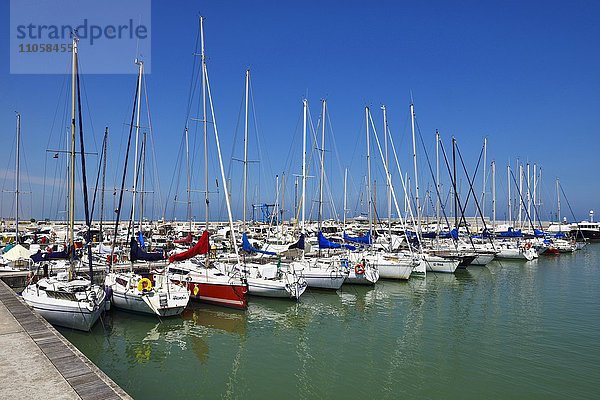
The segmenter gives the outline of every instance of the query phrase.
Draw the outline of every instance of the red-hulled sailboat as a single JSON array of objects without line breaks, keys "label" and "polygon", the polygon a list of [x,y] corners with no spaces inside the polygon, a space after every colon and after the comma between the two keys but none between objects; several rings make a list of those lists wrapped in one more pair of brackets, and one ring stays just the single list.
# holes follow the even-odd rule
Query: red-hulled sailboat
[{"label": "red-hulled sailboat", "polygon": [[190,294],[191,299],[216,305],[239,309],[247,309],[247,304],[246,294],[247,292],[247,284],[239,278],[230,276],[223,273],[215,267],[202,262],[193,260],[195,256],[207,254],[209,249],[209,235],[208,231],[204,231],[201,237],[195,246],[184,252],[173,255],[169,258],[168,273],[171,281],[177,283],[182,283],[186,285]]},{"label": "red-hulled sailboat", "polygon": [[[207,147],[205,147],[204,155],[205,159],[205,205],[206,227],[199,241],[187,251],[171,256],[168,268],[171,281],[186,284],[192,299],[217,305],[241,309],[247,308],[246,294],[247,290],[247,282],[234,273],[242,269],[235,266],[219,269],[212,265],[208,258],[202,259],[196,256],[208,253],[209,247],[209,201],[208,164]],[[215,136],[216,152],[218,156],[223,192],[228,194],[227,182],[220,148],[220,144],[213,106],[204,51],[203,17],[200,17],[201,60],[202,66],[202,76],[200,80],[202,84],[202,100],[204,135],[205,143],[207,143],[207,124],[208,120],[207,108],[209,104],[212,118],[211,126]],[[235,238],[232,214],[229,195],[225,195],[231,238]],[[188,167],[188,218],[190,218],[190,197],[189,162],[185,160]],[[239,265],[240,261],[235,240],[232,242]],[[187,158],[188,130],[186,126],[185,132],[186,154]],[[230,275],[225,272],[232,271]]]}]

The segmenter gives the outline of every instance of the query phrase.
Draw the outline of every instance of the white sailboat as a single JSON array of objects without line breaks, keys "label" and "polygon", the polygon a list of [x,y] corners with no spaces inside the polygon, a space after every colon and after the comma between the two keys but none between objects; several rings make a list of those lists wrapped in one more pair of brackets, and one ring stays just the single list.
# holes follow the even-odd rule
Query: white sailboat
[{"label": "white sailboat", "polygon": [[306,166],[306,139],[307,123],[308,103],[308,99],[303,99],[303,146],[302,169],[302,186],[301,209],[301,219],[300,223],[302,247],[302,259],[287,263],[287,270],[294,274],[299,274],[304,277],[309,287],[336,290],[340,288],[348,275],[348,271],[346,269],[333,265],[324,268],[319,264],[317,259],[311,259],[305,258],[304,239],[304,235],[306,231],[305,222],[306,186],[307,175]]},{"label": "white sailboat", "polygon": [[263,264],[246,263],[240,273],[245,276],[248,284],[248,294],[256,296],[266,297],[287,298],[294,300],[298,300],[305,291],[308,285],[306,279],[301,275],[294,273],[294,271],[283,270],[280,265],[273,263]]},{"label": "white sailboat", "polygon": [[121,309],[133,312],[156,315],[163,317],[173,316],[181,314],[189,302],[190,295],[186,287],[184,286],[171,283],[165,274],[153,274],[152,281],[147,277],[143,277],[139,274],[133,272],[113,273],[107,274],[105,281],[106,287],[110,288],[110,293],[112,293],[112,305]]},{"label": "white sailboat", "polygon": [[[89,331],[98,319],[105,306],[105,290],[99,285],[93,284],[93,271],[90,264],[90,280],[78,278],[71,279],[71,272],[77,269],[77,265],[82,262],[74,258],[74,209],[75,179],[75,144],[76,130],[75,126],[76,116],[75,112],[76,96],[79,92],[77,73],[78,62],[77,57],[77,38],[73,36],[72,67],[72,115],[70,161],[69,232],[69,245],[70,259],[69,272],[60,274],[56,277],[45,277],[34,283],[30,283],[24,290],[22,295],[25,302],[52,324],[78,330]],[[81,143],[82,168],[84,164],[84,156],[83,143]],[[84,193],[87,188],[84,175]],[[86,217],[88,226],[91,222]],[[79,132],[82,139],[83,133]]]},{"label": "white sailboat", "polygon": [[523,260],[530,261],[537,257],[537,253],[535,249],[531,244],[531,242],[527,242],[521,243],[514,241],[507,240],[498,242],[496,247],[498,251],[495,258],[502,259]]},{"label": "white sailboat", "polygon": [[[126,272],[117,272],[113,270],[105,276],[105,285],[109,290],[112,300],[112,304],[116,307],[127,311],[161,316],[162,317],[173,316],[181,314],[189,302],[190,294],[185,286],[170,282],[164,272],[145,276],[132,271]],[[132,211],[130,225],[135,227],[135,211],[137,187],[137,171],[138,147],[140,120],[140,106],[144,63],[140,60],[135,60],[138,66],[136,110],[136,134],[133,193],[132,204]],[[137,242],[132,237],[132,255],[137,252]],[[140,236],[142,231],[141,224],[143,207],[140,207]],[[133,256],[130,264],[132,268],[134,260]],[[146,254],[138,250],[137,253]]]},{"label": "white sailboat", "polygon": [[[407,280],[415,268],[419,266],[419,261],[417,257],[410,252],[394,252],[379,251],[375,252],[371,251],[363,256],[367,263],[377,268],[379,272],[380,277],[386,279],[394,279]],[[391,182],[390,175],[380,144],[370,112],[369,107],[365,107],[366,122],[367,164],[369,215],[369,230],[371,231],[372,220],[371,215],[372,202],[370,180],[371,171],[370,158],[370,133],[369,126],[373,127],[373,132],[381,159],[383,163],[390,191],[391,196],[394,200],[394,203],[399,216],[400,216],[399,208],[392,183]]]},{"label": "white sailboat", "polygon": [[[239,264],[234,267],[237,272],[246,279],[248,286],[248,294],[251,295],[265,297],[288,298],[298,300],[305,291],[307,284],[303,277],[285,269],[281,269],[281,264],[277,262],[258,263],[254,262],[248,262],[248,258],[245,258],[243,263]],[[249,116],[248,109],[250,90],[250,70],[247,68],[245,76],[245,108],[243,178],[243,193],[242,250],[249,254],[264,254],[277,255],[275,253],[258,249],[252,246],[248,239],[246,231],[247,231],[246,214],[247,209],[248,151],[248,126]],[[230,266],[224,264],[224,269],[229,270]]]},{"label": "white sailboat", "polygon": [[[237,271],[242,268],[240,261],[234,230],[228,185],[223,164],[220,142],[212,97],[204,48],[204,18],[200,16],[200,35],[202,79],[202,98],[204,142],[204,152],[205,214],[206,220],[203,235],[195,247],[187,251],[171,256],[169,260],[169,278],[176,283],[185,283],[192,299],[223,306],[241,309],[247,309],[247,301],[246,294],[248,289],[246,281]],[[219,167],[221,174],[221,183],[224,190],[228,216],[229,237],[234,249],[234,264],[232,265],[215,262],[209,259],[209,203],[208,162],[208,123],[207,106],[210,107],[211,124],[213,130]],[[206,255],[203,262],[191,258],[200,255]],[[190,189],[188,180],[188,194]]]}]

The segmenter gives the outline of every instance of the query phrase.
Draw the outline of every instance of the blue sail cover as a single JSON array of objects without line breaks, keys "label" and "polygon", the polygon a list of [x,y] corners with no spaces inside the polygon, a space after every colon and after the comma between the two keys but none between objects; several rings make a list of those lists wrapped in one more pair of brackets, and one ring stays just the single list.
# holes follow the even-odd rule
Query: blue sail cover
[{"label": "blue sail cover", "polygon": [[563,238],[567,236],[565,233],[561,232],[557,232],[554,236],[556,238]]},{"label": "blue sail cover", "polygon": [[319,232],[318,236],[319,248],[322,249],[331,249],[342,248],[342,247],[350,250],[354,250],[357,249],[353,246],[344,244],[344,245],[338,243],[332,242],[326,238],[325,237],[322,232]]},{"label": "blue sail cover", "polygon": [[305,237],[303,233],[300,236],[299,240],[295,243],[289,246],[288,249],[293,249],[298,248],[296,249],[304,250],[305,248]]},{"label": "blue sail cover", "polygon": [[404,232],[407,238],[410,242],[418,242],[418,237],[416,233],[413,231],[407,230]]},{"label": "blue sail cover", "polygon": [[350,242],[362,244],[371,244],[372,242],[370,231],[364,235],[357,237],[352,237],[348,236],[344,231],[343,237],[345,241]]},{"label": "blue sail cover", "polygon": [[498,232],[498,236],[503,237],[523,237],[523,235],[520,229],[519,230],[515,230],[512,228],[508,228],[508,230],[504,232]]},{"label": "blue sail cover", "polygon": [[439,235],[440,238],[449,239],[451,238],[457,240],[458,240],[459,235],[458,232],[459,231],[455,228],[448,232],[440,232]]},{"label": "blue sail cover", "polygon": [[278,255],[274,252],[273,252],[257,249],[251,245],[247,237],[247,233],[243,233],[242,238],[242,249],[247,252],[250,253],[259,253],[269,255],[274,255],[272,256]]},{"label": "blue sail cover", "polygon": [[146,248],[144,237],[142,232],[140,230],[138,237],[138,241],[140,245],[141,248],[144,249]]},{"label": "blue sail cover", "polygon": [[46,259],[68,259],[70,254],[70,250],[68,247],[67,249],[60,251],[47,252],[45,258]]},{"label": "blue sail cover", "polygon": [[61,251],[47,252],[43,252],[39,250],[34,254],[29,257],[35,262],[40,262],[54,259],[65,259],[69,258],[69,253],[68,249]]},{"label": "blue sail cover", "polygon": [[484,228],[481,235],[471,235],[471,238],[476,239],[478,239],[489,238],[493,236],[487,228]]},{"label": "blue sail cover", "polygon": [[34,262],[38,263],[44,261],[46,258],[46,253],[42,253],[41,250],[38,250],[37,253],[34,254],[29,257],[32,259],[33,263]]},{"label": "blue sail cover", "polygon": [[534,236],[537,237],[543,237],[547,234],[541,230],[535,229],[534,230]]},{"label": "blue sail cover", "polygon": [[423,232],[422,234],[422,238],[427,239],[433,239],[437,237],[437,233],[435,232]]},{"label": "blue sail cover", "polygon": [[133,262],[138,260],[149,261],[157,261],[165,259],[163,252],[152,252],[150,253],[145,251],[139,246],[135,237],[132,237],[130,243],[130,260]]}]

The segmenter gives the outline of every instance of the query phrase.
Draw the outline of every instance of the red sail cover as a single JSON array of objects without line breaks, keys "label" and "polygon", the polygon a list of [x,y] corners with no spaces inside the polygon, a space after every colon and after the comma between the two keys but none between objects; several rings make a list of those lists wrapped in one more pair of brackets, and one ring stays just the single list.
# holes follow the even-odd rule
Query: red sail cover
[{"label": "red sail cover", "polygon": [[174,240],[173,243],[182,244],[188,243],[192,243],[192,237],[191,233],[188,233],[188,234],[185,238],[181,239]]},{"label": "red sail cover", "polygon": [[208,253],[209,249],[209,235],[208,231],[204,231],[201,237],[195,246],[186,251],[181,253],[175,254],[169,257],[169,262],[172,263],[176,261],[183,261],[190,258],[200,254],[204,254]]}]

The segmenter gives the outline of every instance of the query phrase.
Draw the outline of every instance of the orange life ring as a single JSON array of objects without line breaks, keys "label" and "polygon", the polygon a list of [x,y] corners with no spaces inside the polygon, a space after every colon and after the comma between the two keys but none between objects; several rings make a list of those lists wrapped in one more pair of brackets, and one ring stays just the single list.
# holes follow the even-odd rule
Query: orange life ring
[{"label": "orange life ring", "polygon": [[365,268],[361,263],[357,263],[355,266],[355,274],[357,275],[361,275],[365,273]]},{"label": "orange life ring", "polygon": [[525,242],[525,249],[528,250],[532,247],[532,246],[531,242],[527,242],[526,244]]}]

